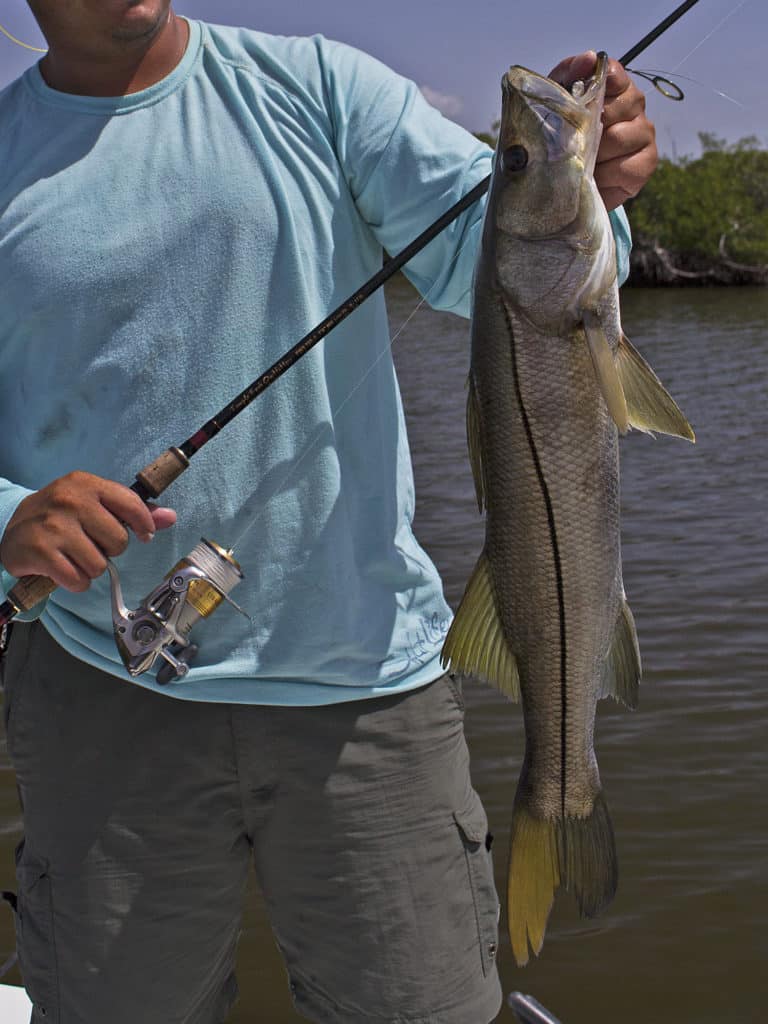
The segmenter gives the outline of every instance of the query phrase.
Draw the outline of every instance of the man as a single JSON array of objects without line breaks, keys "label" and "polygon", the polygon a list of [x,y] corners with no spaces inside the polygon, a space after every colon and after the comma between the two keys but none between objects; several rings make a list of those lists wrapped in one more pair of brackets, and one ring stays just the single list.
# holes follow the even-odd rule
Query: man
[{"label": "man", "polygon": [[[394,253],[490,171],[490,152],[425,104],[415,87],[365,55],[321,38],[289,39],[189,22],[173,14],[169,0],[29,0],[50,47],[42,62],[0,94],[0,127],[9,154],[0,172],[0,426],[7,441],[0,456],[0,561],[10,575],[45,574],[59,585],[36,624],[15,624],[5,664],[8,741],[24,810],[25,839],[18,852],[18,946],[36,1022],[206,1024],[225,1020],[236,994],[233,966],[246,872],[252,854],[299,1012],[314,1021],[484,1022],[495,1017],[501,1001],[495,965],[498,914],[483,809],[470,783],[459,692],[439,669],[439,650],[449,614],[436,571],[411,534],[413,481],[381,294],[367,303],[201,453],[172,491],[176,510],[146,507],[121,483],[210,415],[380,266],[383,248]],[[225,607],[195,631],[201,650],[187,678],[163,688],[148,674],[130,683],[112,641],[105,559],[125,553],[130,533],[152,545],[132,546],[121,563],[125,593],[134,604],[203,536],[235,550],[247,576],[235,595],[252,622]],[[656,163],[653,135],[638,89],[614,66],[596,178],[610,208],[641,188]],[[408,274],[433,306],[466,315],[482,210],[479,203],[410,263]],[[557,66],[563,82],[589,74],[594,54]]]}]

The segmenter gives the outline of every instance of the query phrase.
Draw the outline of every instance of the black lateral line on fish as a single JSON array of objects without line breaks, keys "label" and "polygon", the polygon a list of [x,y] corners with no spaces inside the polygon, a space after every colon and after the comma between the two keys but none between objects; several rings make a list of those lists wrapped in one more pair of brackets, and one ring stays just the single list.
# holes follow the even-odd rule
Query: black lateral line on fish
[{"label": "black lateral line on fish", "polygon": [[[566,817],[566,794],[567,776],[566,771],[567,731],[566,727],[568,706],[567,681],[567,643],[563,578],[555,518],[551,499],[537,450],[524,401],[520,384],[514,340],[514,330],[506,303],[502,300],[501,304],[512,342],[511,346],[513,378],[517,397],[521,412],[525,431],[545,505],[555,568],[560,629],[560,687],[561,721],[560,725],[561,741],[561,810],[563,821]],[[563,844],[565,841],[565,831],[563,831]]]}]

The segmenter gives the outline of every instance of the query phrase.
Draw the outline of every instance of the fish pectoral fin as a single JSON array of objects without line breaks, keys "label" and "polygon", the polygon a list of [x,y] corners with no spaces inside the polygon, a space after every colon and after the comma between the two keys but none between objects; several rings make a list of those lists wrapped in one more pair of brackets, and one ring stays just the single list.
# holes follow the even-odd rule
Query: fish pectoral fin
[{"label": "fish pectoral fin", "polygon": [[575,896],[581,917],[591,918],[600,913],[615,895],[618,875],[614,835],[606,802],[602,793],[598,793],[589,814],[584,817],[540,818],[535,815],[523,795],[528,788],[522,778],[512,817],[507,895],[508,925],[513,952],[518,966],[524,966],[529,960],[529,947],[536,956],[542,948],[548,919],[557,889],[563,887]]},{"label": "fish pectoral fin", "polygon": [[622,434],[626,433],[630,425],[628,404],[613,353],[599,317],[596,313],[584,310],[582,316],[588,346],[599,388],[606,402],[609,412],[617,427]]},{"label": "fish pectoral fin", "polygon": [[485,503],[485,491],[483,473],[479,406],[473,378],[471,373],[468,378],[468,390],[466,416],[466,424],[469,454],[479,511],[482,513]]},{"label": "fish pectoral fin", "polygon": [[616,367],[626,399],[630,426],[649,433],[654,431],[677,436],[695,443],[695,435],[686,418],[649,365],[623,334],[616,355]]},{"label": "fish pectoral fin", "polygon": [[605,662],[600,694],[600,698],[611,697],[633,710],[637,708],[639,701],[639,684],[641,677],[641,660],[633,615],[625,599],[623,599],[610,648]]},{"label": "fish pectoral fin", "polygon": [[513,701],[520,702],[520,684],[516,660],[508,646],[494,598],[488,560],[483,551],[467,584],[462,600],[444,643],[441,655],[441,664],[448,671],[473,676],[496,686]]}]

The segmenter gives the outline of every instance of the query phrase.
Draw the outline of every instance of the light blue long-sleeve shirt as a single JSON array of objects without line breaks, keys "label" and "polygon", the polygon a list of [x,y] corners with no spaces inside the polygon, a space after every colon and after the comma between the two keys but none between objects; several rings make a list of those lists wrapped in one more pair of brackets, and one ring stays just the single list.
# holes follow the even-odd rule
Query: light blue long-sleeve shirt
[{"label": "light blue long-sleeve shirt", "polygon": [[[50,90],[35,66],[0,94],[0,420],[0,536],[23,497],[75,468],[125,483],[169,445],[179,444],[380,267],[383,248],[394,254],[490,172],[491,151],[428,105],[415,86],[367,55],[321,38],[286,38],[192,22],[188,49],[173,73],[146,90],[120,98],[83,97]],[[440,675],[439,652],[450,618],[437,571],[412,534],[414,488],[405,425],[389,344],[384,297],[379,291],[205,448],[162,499],[178,511],[178,523],[145,546],[134,542],[118,561],[127,602],[134,607],[203,536],[234,549],[246,577],[232,596],[252,616],[252,624],[225,605],[192,635],[202,648],[187,678],[161,690],[181,698],[288,705],[328,703],[411,689]],[[483,207],[479,202],[410,262],[407,274],[433,307],[467,316]],[[45,627],[75,657],[128,680],[112,637],[108,580],[104,575],[83,595],[57,589],[41,614]],[[629,233],[623,214],[613,216],[621,274],[626,274]],[[151,674],[136,683],[158,689]]]}]

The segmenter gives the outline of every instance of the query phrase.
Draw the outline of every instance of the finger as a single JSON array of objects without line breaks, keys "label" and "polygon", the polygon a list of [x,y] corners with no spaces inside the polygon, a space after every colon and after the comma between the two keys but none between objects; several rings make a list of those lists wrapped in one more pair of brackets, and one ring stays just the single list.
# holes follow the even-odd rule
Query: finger
[{"label": "finger", "polygon": [[647,121],[643,116],[630,121],[620,122],[604,130],[601,140],[598,156],[598,165],[622,156],[632,156],[638,153],[645,152],[648,159],[648,175],[654,170],[657,162],[657,156],[655,142],[655,130],[651,122]]},{"label": "finger", "polygon": [[55,552],[49,559],[44,568],[31,569],[31,574],[42,574],[47,576],[58,585],[71,592],[80,593],[85,591],[90,587],[91,578],[85,573],[70,559],[60,552]]},{"label": "finger", "polygon": [[611,194],[614,199],[616,190],[620,191],[622,198],[614,206],[636,195],[646,182],[649,176],[647,155],[644,151],[630,156],[622,156],[604,162],[596,167],[594,176],[596,184],[607,205],[606,195],[609,191],[614,190]]},{"label": "finger", "polygon": [[141,539],[148,539],[155,531],[155,525],[150,511],[142,500],[129,488],[111,481],[103,481],[97,492],[100,501],[104,508],[116,518],[119,522],[128,527]]},{"label": "finger", "polygon": [[574,56],[567,57],[552,69],[548,77],[568,89],[574,82],[588,78],[595,70],[597,55],[595,51],[590,50]]},{"label": "finger", "polygon": [[630,120],[644,115],[646,106],[645,94],[632,83],[629,88],[620,94],[606,101],[603,108],[602,121],[604,126],[609,126],[618,122]]},{"label": "finger", "polygon": [[106,571],[107,563],[105,554],[91,539],[86,533],[82,533],[70,539],[67,544],[61,551],[89,580],[96,579]]},{"label": "finger", "polygon": [[609,212],[619,207],[625,203],[629,197],[626,194],[623,189],[617,188],[609,188],[604,190],[600,190],[601,197],[607,211]]},{"label": "finger", "polygon": [[633,85],[632,79],[626,69],[617,60],[611,59],[609,61],[608,72],[606,82],[606,98],[617,96],[624,92]]},{"label": "finger", "polygon": [[115,557],[123,553],[129,545],[130,536],[126,526],[101,504],[95,504],[87,509],[87,513],[81,521],[81,526],[84,533],[103,554],[110,557]]}]

